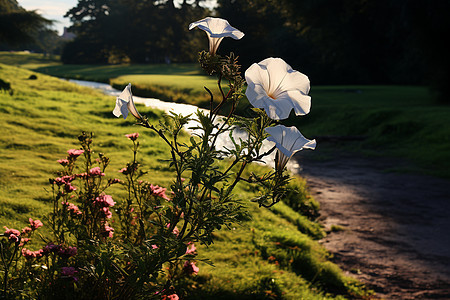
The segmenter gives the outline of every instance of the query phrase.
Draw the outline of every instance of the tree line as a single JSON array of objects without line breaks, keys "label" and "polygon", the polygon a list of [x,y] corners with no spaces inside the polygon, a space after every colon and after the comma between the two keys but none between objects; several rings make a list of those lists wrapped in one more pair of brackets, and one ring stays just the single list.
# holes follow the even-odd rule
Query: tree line
[{"label": "tree line", "polygon": [[65,14],[74,23],[70,30],[76,34],[76,39],[66,45],[63,50],[62,61],[66,63],[121,63],[125,62],[138,63],[185,62],[191,62],[197,59],[196,53],[204,43],[197,34],[188,34],[188,20],[195,20],[203,17],[211,12],[201,6],[204,1],[197,0],[189,3],[185,0],[180,3],[176,1],[124,0],[79,0],[78,4]]},{"label": "tree line", "polygon": [[61,42],[56,31],[51,28],[53,21],[44,18],[35,11],[28,11],[21,7],[16,0],[0,0],[0,51],[21,50],[27,49],[32,51],[50,54],[60,50]]},{"label": "tree line", "polygon": [[[439,92],[441,101],[450,103],[450,62],[446,37],[450,36],[449,0],[424,1],[418,0],[217,0],[214,9],[206,8],[213,0],[80,0],[64,15],[72,21],[71,30],[77,37],[62,48],[61,58],[64,63],[147,63],[192,62],[197,61],[197,51],[207,48],[207,41],[200,30],[187,31],[189,23],[207,16],[217,16],[228,20],[230,24],[247,34],[238,42],[231,40],[223,40],[219,53],[236,52],[244,68],[267,57],[282,57],[294,68],[308,74],[313,84],[428,84]],[[12,30],[6,30],[8,21],[1,15],[0,24],[3,32],[2,41],[6,34],[14,35]],[[16,0],[0,0],[0,14],[6,3],[17,3]]]}]

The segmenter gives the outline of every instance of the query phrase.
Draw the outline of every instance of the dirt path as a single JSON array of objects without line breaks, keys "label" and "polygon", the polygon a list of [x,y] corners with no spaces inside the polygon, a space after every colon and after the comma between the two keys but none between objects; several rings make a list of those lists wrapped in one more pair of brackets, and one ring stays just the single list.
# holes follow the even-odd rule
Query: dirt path
[{"label": "dirt path", "polygon": [[327,229],[334,225],[343,226],[344,230],[332,232],[320,242],[334,255],[334,261],[344,269],[364,282],[376,292],[376,296],[383,299],[450,299],[450,181],[425,176],[383,172],[397,162],[337,155],[333,159],[319,161],[308,155],[297,157],[303,169],[300,174],[306,177],[313,195],[321,204],[321,221]]}]

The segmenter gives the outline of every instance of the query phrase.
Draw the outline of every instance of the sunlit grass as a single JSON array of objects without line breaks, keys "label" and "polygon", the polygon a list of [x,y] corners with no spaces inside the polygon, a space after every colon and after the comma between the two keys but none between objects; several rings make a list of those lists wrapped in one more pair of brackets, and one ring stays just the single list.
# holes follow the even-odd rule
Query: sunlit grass
[{"label": "sunlit grass", "polygon": [[[129,83],[133,84],[134,93],[141,96],[155,98],[165,101],[188,103],[198,106],[208,108],[210,100],[210,94],[203,88],[206,87],[213,93],[215,99],[220,99],[220,92],[217,86],[217,80],[212,77],[208,77],[203,75],[179,75],[157,74],[148,74],[144,75],[128,75],[120,76],[110,80],[111,85],[119,89]],[[227,83],[224,81],[222,88],[227,89]]]},{"label": "sunlit grass", "polygon": [[[416,86],[316,86],[312,77],[311,89],[312,103],[311,113],[301,117],[292,117],[284,123],[288,125],[296,125],[307,138],[318,138],[317,152],[324,154],[337,149],[352,151],[360,155],[398,157],[404,160],[401,167],[393,166],[392,170],[420,172],[450,178],[450,107],[436,105],[432,93],[426,87]],[[35,63],[35,70],[56,76],[111,82],[117,87],[122,87],[131,82],[133,86],[133,92],[137,95],[160,98],[164,100],[190,103],[209,108],[209,96],[202,87],[207,86],[215,95],[215,99],[219,99],[215,79],[204,77],[198,66],[193,64],[177,65],[61,65],[37,54],[27,55],[4,52],[0,52],[0,62],[28,66]],[[326,137],[337,137],[337,143],[330,144],[326,142]],[[248,101],[244,98],[241,102],[239,109],[248,108]]]}]

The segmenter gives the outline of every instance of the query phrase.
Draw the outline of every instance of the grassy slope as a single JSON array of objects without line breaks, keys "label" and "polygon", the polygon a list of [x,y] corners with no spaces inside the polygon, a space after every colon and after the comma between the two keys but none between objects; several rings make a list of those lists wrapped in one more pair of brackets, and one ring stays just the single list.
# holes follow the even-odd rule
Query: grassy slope
[{"label": "grassy slope", "polygon": [[[307,138],[318,137],[318,148],[322,154],[333,150],[337,147],[369,155],[392,156],[404,159],[408,164],[401,171],[425,172],[434,175],[450,178],[450,107],[435,105],[431,93],[424,87],[390,86],[316,86],[312,83],[311,95],[313,100],[311,113],[300,118],[293,117],[285,123],[296,125]],[[207,106],[208,96],[203,90],[204,84],[213,91],[216,84],[214,80],[202,76],[201,72],[195,65],[127,65],[121,66],[113,65],[105,66],[59,65],[36,54],[26,56],[0,52],[0,62],[22,66],[61,77],[80,78],[89,80],[108,81],[119,88],[130,82],[134,84],[134,93],[146,96],[158,97],[167,100],[193,103]],[[364,137],[362,141],[351,141],[343,140],[328,147],[320,137],[332,135],[342,137]],[[241,106],[246,106],[245,101]]]},{"label": "grassy slope", "polygon": [[[65,157],[67,148],[78,148],[76,136],[83,130],[95,132],[97,148],[112,158],[107,177],[120,177],[117,171],[131,159],[130,143],[123,135],[133,132],[139,132],[142,146],[140,158],[145,169],[150,170],[149,181],[165,186],[171,182],[171,173],[162,161],[166,154],[162,142],[147,131],[132,125],[131,120],[116,119],[111,113],[115,100],[90,89],[80,87],[62,80],[25,70],[0,64],[0,78],[9,80],[14,91],[13,95],[0,92],[0,124],[3,130],[0,143],[0,226],[23,228],[28,217],[40,218],[49,211],[48,198],[48,178],[54,177],[58,167],[56,160]],[[313,239],[321,236],[322,232],[318,224],[310,221],[285,205],[280,205],[275,213],[248,204],[253,219],[236,226],[235,230],[222,230],[217,233],[216,243],[209,248],[201,247],[200,254],[211,259],[216,264],[215,268],[202,264],[200,272],[187,292],[191,298],[214,298],[231,299],[270,299],[276,296],[287,299],[323,299],[336,298],[325,293],[364,294],[357,281],[344,276],[339,268],[328,261],[328,253]],[[250,199],[252,191],[242,185],[237,193],[244,199]],[[150,112],[140,105],[139,110],[156,120],[161,117],[160,112]],[[305,184],[300,178],[295,181],[301,192]],[[300,193],[294,201],[306,201],[306,195]],[[120,195],[113,192],[114,199],[120,202]],[[38,75],[36,80],[27,79],[33,74]],[[188,287],[182,286],[180,290]]]}]

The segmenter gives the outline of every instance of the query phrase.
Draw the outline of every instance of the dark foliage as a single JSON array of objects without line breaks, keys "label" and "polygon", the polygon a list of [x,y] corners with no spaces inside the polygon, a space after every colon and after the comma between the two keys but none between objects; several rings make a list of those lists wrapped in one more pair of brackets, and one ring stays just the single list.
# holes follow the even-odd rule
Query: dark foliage
[{"label": "dark foliage", "polygon": [[103,0],[80,0],[77,6],[69,10],[66,14],[73,23],[71,29],[77,36],[75,40],[64,48],[62,58],[64,63],[121,63],[125,62],[142,63],[185,62],[191,62],[197,59],[196,53],[207,43],[203,38],[201,43],[198,32],[188,34],[188,26],[191,21],[203,18],[208,11],[200,6],[201,1],[196,1],[192,4],[188,4],[185,0],[180,6],[175,6],[174,1],[157,1],[119,0],[115,1]]},{"label": "dark foliage", "polygon": [[[427,2],[416,0],[393,1],[385,0],[376,1],[354,0],[284,0],[276,1],[254,0],[249,1],[231,0],[219,0],[218,14],[229,21],[234,26],[243,30],[247,35],[240,41],[239,50],[244,68],[269,56],[282,57],[296,69],[308,74],[314,84],[428,84],[435,88],[442,102],[450,103],[450,90],[449,86],[450,72],[448,53],[445,36],[449,35],[450,28],[447,13],[450,8],[450,1],[439,1]],[[260,49],[261,44],[270,46]]]}]

